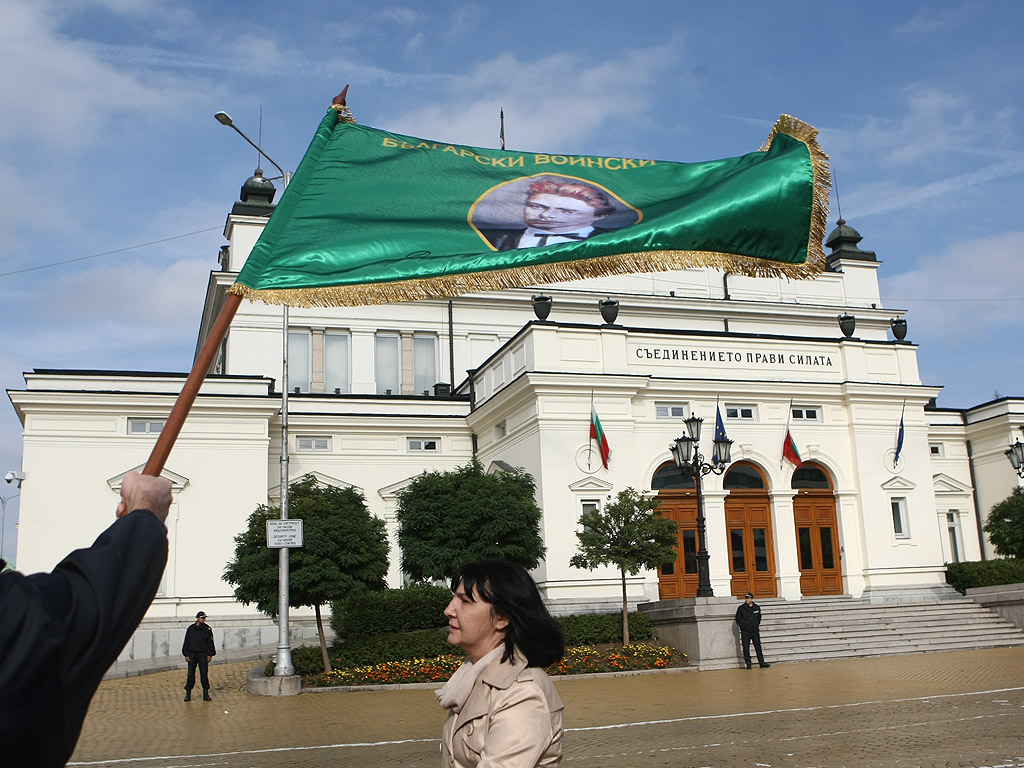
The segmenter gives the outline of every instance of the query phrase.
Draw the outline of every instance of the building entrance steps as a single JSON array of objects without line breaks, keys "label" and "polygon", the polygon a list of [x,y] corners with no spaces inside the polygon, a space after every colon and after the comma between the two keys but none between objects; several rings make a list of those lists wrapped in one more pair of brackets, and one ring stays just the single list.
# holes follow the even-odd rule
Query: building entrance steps
[{"label": "building entrance steps", "polygon": [[761,601],[763,616],[761,634],[766,654],[774,662],[781,662],[890,655],[945,650],[963,650],[1024,645],[1024,632],[995,613],[966,598],[958,597],[939,600],[874,603],[869,600],[846,598],[812,598],[794,602],[772,599]]}]

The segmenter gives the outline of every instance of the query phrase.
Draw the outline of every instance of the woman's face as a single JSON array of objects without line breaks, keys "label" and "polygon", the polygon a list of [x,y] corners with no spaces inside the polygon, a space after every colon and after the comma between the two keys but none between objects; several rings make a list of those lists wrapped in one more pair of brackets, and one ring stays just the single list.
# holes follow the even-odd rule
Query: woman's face
[{"label": "woman's face", "polygon": [[508,621],[494,612],[491,605],[483,600],[475,588],[472,595],[467,595],[461,581],[443,615],[449,618],[448,631],[448,642],[461,648],[474,663],[504,641]]}]

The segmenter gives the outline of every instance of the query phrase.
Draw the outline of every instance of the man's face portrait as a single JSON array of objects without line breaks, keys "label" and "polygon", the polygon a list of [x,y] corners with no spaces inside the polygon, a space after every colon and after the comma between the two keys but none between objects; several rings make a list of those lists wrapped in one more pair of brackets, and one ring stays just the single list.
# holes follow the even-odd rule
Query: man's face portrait
[{"label": "man's face portrait", "polygon": [[525,203],[523,216],[525,224],[536,229],[554,233],[575,231],[585,227],[591,227],[598,219],[603,218],[593,206],[582,200],[572,197],[565,197],[552,194],[534,194]]},{"label": "man's face portrait", "polygon": [[541,174],[500,184],[480,197],[471,209],[470,223],[481,238],[485,239],[493,250],[500,251],[568,244],[578,242],[635,224],[642,218],[642,212],[617,198],[610,191],[578,178],[557,175]]}]

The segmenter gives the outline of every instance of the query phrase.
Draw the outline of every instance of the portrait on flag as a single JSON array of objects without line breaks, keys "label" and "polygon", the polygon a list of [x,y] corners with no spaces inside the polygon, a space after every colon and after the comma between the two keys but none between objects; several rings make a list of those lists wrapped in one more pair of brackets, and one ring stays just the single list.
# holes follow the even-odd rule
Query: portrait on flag
[{"label": "portrait on flag", "polygon": [[576,177],[542,174],[502,183],[489,190],[473,205],[469,223],[496,252],[576,242],[632,225],[642,220],[642,213],[618,198],[609,190],[597,184]]}]

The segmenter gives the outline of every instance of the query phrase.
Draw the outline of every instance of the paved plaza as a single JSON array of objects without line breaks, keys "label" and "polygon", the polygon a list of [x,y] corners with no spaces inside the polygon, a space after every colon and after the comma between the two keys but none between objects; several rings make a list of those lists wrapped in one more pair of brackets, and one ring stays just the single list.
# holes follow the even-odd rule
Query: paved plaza
[{"label": "paved plaza", "polygon": [[[1024,647],[773,665],[770,669],[668,672],[619,677],[555,678],[566,705],[565,766],[580,768],[654,766],[1024,766]],[[438,736],[444,718],[431,689],[312,693],[279,698],[253,696],[245,692],[245,676],[254,661],[211,666],[213,702],[182,702],[184,670],[104,682],[96,695],[71,765],[157,768],[327,766],[440,766]]]}]

